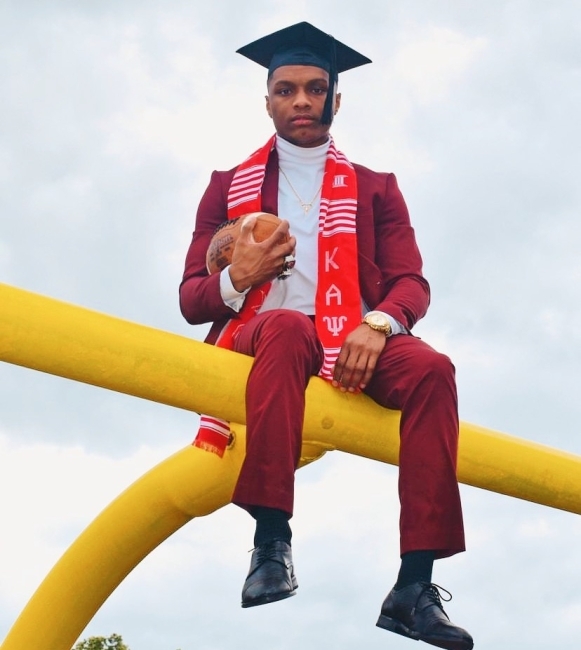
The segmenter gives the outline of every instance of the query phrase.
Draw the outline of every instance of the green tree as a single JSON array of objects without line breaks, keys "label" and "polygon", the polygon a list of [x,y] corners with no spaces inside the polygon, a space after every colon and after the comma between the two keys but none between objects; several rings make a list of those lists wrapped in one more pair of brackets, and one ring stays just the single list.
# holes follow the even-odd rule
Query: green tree
[{"label": "green tree", "polygon": [[79,641],[72,650],[130,650],[128,646],[123,641],[121,635],[113,634],[108,637],[92,637]]}]

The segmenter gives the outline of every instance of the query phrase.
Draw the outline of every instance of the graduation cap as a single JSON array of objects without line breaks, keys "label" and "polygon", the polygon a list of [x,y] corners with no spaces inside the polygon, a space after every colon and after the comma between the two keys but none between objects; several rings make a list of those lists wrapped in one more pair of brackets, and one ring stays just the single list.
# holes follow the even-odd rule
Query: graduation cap
[{"label": "graduation cap", "polygon": [[[370,59],[344,44],[307,22],[301,22],[266,36],[238,49],[237,52],[268,69],[269,78],[278,67],[289,65],[305,65],[319,67],[329,72],[331,86],[337,83],[339,73],[370,63]],[[322,124],[331,124],[333,115],[333,87],[328,92],[322,117]]]}]

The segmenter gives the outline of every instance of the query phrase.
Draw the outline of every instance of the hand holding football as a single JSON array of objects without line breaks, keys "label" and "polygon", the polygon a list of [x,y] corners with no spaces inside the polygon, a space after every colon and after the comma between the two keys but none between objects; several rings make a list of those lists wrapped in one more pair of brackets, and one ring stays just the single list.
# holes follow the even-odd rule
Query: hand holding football
[{"label": "hand holding football", "polygon": [[[251,234],[256,242],[260,242],[270,237],[282,221],[276,215],[262,212],[255,212],[222,223],[216,230],[210,242],[206,256],[206,265],[209,273],[212,274],[220,271],[231,263],[233,251],[244,221],[252,217],[257,217]],[[289,237],[287,233],[283,241],[288,241]]]}]

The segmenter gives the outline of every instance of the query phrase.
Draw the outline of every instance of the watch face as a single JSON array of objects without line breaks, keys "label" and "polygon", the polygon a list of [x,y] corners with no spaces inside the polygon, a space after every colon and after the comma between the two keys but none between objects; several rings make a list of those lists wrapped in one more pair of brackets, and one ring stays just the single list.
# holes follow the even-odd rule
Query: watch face
[{"label": "watch face", "polygon": [[368,322],[374,325],[382,327],[387,326],[388,322],[387,318],[383,314],[375,312],[371,312],[366,318]]}]

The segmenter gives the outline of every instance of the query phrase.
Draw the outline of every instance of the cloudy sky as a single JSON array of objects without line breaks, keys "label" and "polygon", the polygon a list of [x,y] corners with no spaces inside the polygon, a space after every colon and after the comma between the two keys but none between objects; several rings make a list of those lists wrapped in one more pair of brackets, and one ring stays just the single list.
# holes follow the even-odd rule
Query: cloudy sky
[{"label": "cloudy sky", "polygon": [[[410,209],[433,292],[433,307],[416,332],[455,359],[463,420],[581,455],[579,384],[581,380],[581,183],[581,3],[568,0],[446,0],[362,0],[352,3],[265,0],[69,1],[2,0],[0,8],[0,282],[183,335],[203,339],[206,329],[188,327],[178,311],[177,291],[197,203],[213,169],[230,169],[265,141],[273,130],[264,110],[265,72],[233,52],[247,41],[305,19],[368,55],[375,63],[343,75],[343,103],[333,131],[337,145],[354,161],[396,174]],[[132,650],[190,650],[412,648],[412,642],[374,627],[381,601],[394,582],[398,564],[396,468],[336,453],[298,472],[294,551],[300,588],[296,599],[243,612],[238,604],[252,544],[252,522],[233,505],[185,527],[145,559],[108,600],[81,636],[121,633]],[[119,492],[162,459],[191,442],[198,422],[193,414],[0,363],[0,639],[4,636],[46,573],[78,535]],[[577,649],[581,630],[581,525],[579,517],[462,485],[469,551],[436,565],[434,580],[454,593],[449,615],[473,634],[478,648]]]}]

